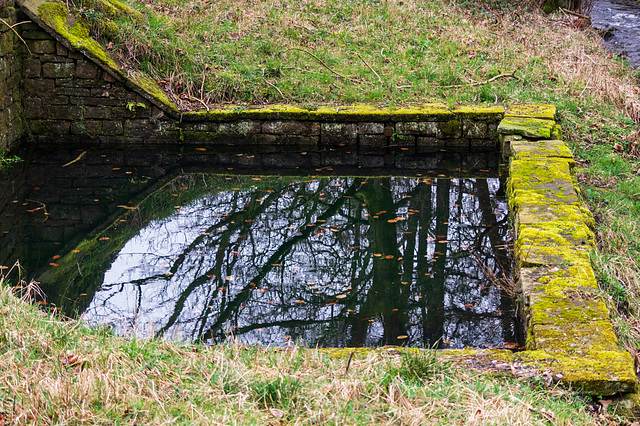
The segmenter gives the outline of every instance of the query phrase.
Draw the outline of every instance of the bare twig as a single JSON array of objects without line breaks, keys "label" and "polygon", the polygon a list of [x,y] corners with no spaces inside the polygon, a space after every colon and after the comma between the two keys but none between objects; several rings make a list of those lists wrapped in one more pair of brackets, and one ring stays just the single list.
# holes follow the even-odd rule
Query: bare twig
[{"label": "bare twig", "polygon": [[358,52],[354,52],[368,68],[375,74],[378,79],[378,81],[382,84],[383,82],[381,78],[375,70],[366,62]]},{"label": "bare twig", "polygon": [[512,73],[502,73],[489,79],[483,81],[463,84],[456,85],[442,86],[439,87],[443,88],[453,88],[469,86],[478,86],[486,84],[492,82],[501,78],[514,78],[522,82],[522,79],[515,75],[516,71],[515,69]]},{"label": "bare twig", "polygon": [[353,357],[355,353],[356,352],[352,351],[349,356],[345,370],[345,376],[348,373],[351,362]]},{"label": "bare twig", "polygon": [[83,151],[73,160],[67,163],[62,166],[63,168],[73,164],[80,160],[87,152],[86,150],[84,151]]},{"label": "bare twig", "polygon": [[589,16],[578,13],[564,8],[560,8],[560,10],[564,13],[572,15],[588,21],[591,22],[591,18]]},{"label": "bare twig", "polygon": [[295,50],[303,52],[309,55],[315,59],[324,67],[332,73],[337,76],[345,80],[350,80],[355,82],[362,83],[360,80],[345,76],[337,72],[330,67],[314,54],[304,49],[292,47],[287,50]]},{"label": "bare twig", "polygon": [[267,80],[265,78],[265,82],[270,86],[276,89],[282,97],[283,99],[287,99],[286,98],[282,92],[278,87],[271,83]]},{"label": "bare twig", "polygon": [[27,49],[30,55],[32,54],[26,42],[15,29],[14,27],[22,24],[29,23],[29,21],[24,21],[11,25],[4,20],[4,19],[0,18],[0,22],[1,22],[7,26],[8,28],[12,30],[23,43]]}]

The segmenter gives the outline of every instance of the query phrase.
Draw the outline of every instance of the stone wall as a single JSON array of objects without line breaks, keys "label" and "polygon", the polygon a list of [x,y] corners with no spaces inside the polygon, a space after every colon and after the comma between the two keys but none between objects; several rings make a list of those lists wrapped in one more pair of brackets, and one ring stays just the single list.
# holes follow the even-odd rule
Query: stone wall
[{"label": "stone wall", "polygon": [[[10,27],[22,21],[23,15],[15,9],[13,0],[0,0],[0,49],[0,149],[14,146],[23,134],[22,109],[22,52],[24,48],[17,34]],[[21,29],[20,25],[13,27],[18,33]]]}]

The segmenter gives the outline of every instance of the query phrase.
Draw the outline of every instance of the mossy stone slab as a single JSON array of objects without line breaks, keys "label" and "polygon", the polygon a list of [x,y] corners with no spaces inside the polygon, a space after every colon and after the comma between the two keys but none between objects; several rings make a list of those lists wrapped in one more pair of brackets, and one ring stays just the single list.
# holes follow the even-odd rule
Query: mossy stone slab
[{"label": "mossy stone slab", "polygon": [[551,266],[573,265],[582,264],[586,261],[590,262],[589,249],[580,247],[552,246],[533,245],[521,244],[516,241],[515,248],[515,253],[520,267]]},{"label": "mossy stone slab", "polygon": [[532,105],[528,104],[526,105],[510,105],[506,108],[505,117],[524,117],[542,119],[551,120],[555,120],[556,110],[555,105],[543,104],[534,104]]},{"label": "mossy stone slab", "polygon": [[461,118],[482,121],[494,121],[501,120],[504,116],[505,108],[501,106],[462,106],[454,109],[452,113]]},{"label": "mossy stone slab", "polygon": [[622,392],[634,392],[637,388],[637,379],[633,359],[629,353],[622,351],[606,351],[583,353],[568,353],[565,357],[558,353],[551,353],[539,350],[521,352],[514,354],[514,359],[527,364],[536,366],[540,370],[549,370],[560,374],[562,382],[579,389],[598,395],[612,395]]},{"label": "mossy stone slab", "polygon": [[513,159],[521,160],[559,158],[567,160],[569,164],[573,166],[574,160],[572,153],[566,144],[560,140],[539,140],[535,141],[523,140],[513,140],[510,142]]},{"label": "mossy stone slab", "polygon": [[593,248],[594,233],[582,222],[576,222],[565,219],[557,219],[559,220],[533,224],[521,224],[516,227],[516,231],[518,244],[525,245],[562,246],[572,247],[579,246]]},{"label": "mossy stone slab", "polygon": [[540,160],[512,160],[510,166],[510,175],[508,187],[511,196],[520,197],[520,204],[527,203],[527,198],[531,198],[530,204],[540,204],[539,195],[544,195],[544,199],[550,202],[559,202],[567,204],[573,204],[578,203],[577,195],[571,173],[569,162],[563,159]]},{"label": "mossy stone slab", "polygon": [[537,349],[549,352],[557,352],[576,353],[585,352],[618,351],[618,341],[610,321],[605,320],[585,322],[570,325],[536,324],[531,325],[529,332],[531,339],[527,341],[527,345],[531,345],[529,349],[533,350]]},{"label": "mossy stone slab", "polygon": [[582,297],[580,292],[576,292],[572,297],[565,297],[534,292],[529,297],[529,325],[541,324],[559,326],[567,326],[570,328],[579,323],[590,323],[596,321],[609,321],[609,313],[604,303],[591,297]]},{"label": "mossy stone slab", "polygon": [[520,268],[519,284],[523,295],[527,297],[534,293],[538,293],[545,292],[551,294],[562,295],[577,291],[585,293],[592,294],[596,292],[598,288],[598,284],[588,259],[584,261],[571,265],[528,267]]},{"label": "mossy stone slab", "polygon": [[497,130],[499,134],[510,135],[519,135],[533,139],[550,139],[552,131],[556,123],[552,120],[548,120],[524,117],[505,117],[500,123]]},{"label": "mossy stone slab", "polygon": [[567,221],[574,223],[581,222],[589,228],[593,228],[593,217],[589,210],[578,204],[573,204],[557,203],[551,204],[519,203],[517,201],[529,201],[524,196],[525,200],[519,199],[513,200],[510,206],[513,213],[514,221],[516,227],[527,224],[542,224],[549,223],[553,226],[556,221],[562,222]]}]

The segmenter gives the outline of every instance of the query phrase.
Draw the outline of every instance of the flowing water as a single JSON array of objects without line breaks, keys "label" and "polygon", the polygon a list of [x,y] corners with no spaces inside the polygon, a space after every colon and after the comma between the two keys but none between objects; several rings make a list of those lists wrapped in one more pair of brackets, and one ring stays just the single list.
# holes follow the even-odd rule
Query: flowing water
[{"label": "flowing water", "polygon": [[199,164],[197,171],[176,160],[185,156],[179,151],[95,149],[91,150],[38,150],[27,162],[8,171],[0,197],[2,209],[0,263],[6,266],[19,258],[27,271],[33,271],[47,295],[47,304],[70,315],[79,314],[89,323],[110,325],[117,333],[167,337],[185,341],[221,342],[232,337],[245,344],[284,346],[290,342],[331,347],[398,345],[452,347],[503,347],[518,341],[513,301],[499,284],[511,281],[510,227],[503,179],[486,169],[483,176],[424,174],[412,170],[367,176],[340,175],[328,168],[266,175],[264,169],[236,175],[226,167]]},{"label": "flowing water", "polygon": [[596,28],[611,31],[610,35],[605,38],[605,44],[614,51],[619,52],[625,55],[631,65],[636,67],[640,66],[640,3],[635,0],[599,0],[595,5],[591,13],[592,25]]}]

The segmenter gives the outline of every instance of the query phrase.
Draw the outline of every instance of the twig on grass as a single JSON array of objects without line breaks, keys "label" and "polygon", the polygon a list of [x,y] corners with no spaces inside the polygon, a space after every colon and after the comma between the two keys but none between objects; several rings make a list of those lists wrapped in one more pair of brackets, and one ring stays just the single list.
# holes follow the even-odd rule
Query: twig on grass
[{"label": "twig on grass", "polygon": [[361,83],[362,83],[362,81],[354,78],[345,76],[341,74],[334,70],[325,63],[322,60],[312,53],[304,49],[292,47],[286,50],[295,50],[303,52],[309,55],[315,59],[324,67],[332,73],[337,76],[345,80],[350,80],[354,82]]},{"label": "twig on grass", "polygon": [[282,97],[284,101],[286,98],[283,93],[278,87],[271,83],[267,80],[265,78],[265,82],[270,86],[276,89]]},{"label": "twig on grass", "polygon": [[522,79],[515,74],[517,70],[512,71],[514,72],[508,73],[502,73],[491,78],[483,81],[456,85],[440,86],[440,88],[455,88],[469,86],[478,86],[486,84],[497,80],[501,78],[514,78],[522,82]]},{"label": "twig on grass", "polygon": [[381,78],[377,72],[366,62],[358,52],[355,52],[355,53],[361,60],[376,76],[379,82],[379,83],[383,84],[383,82]]}]

